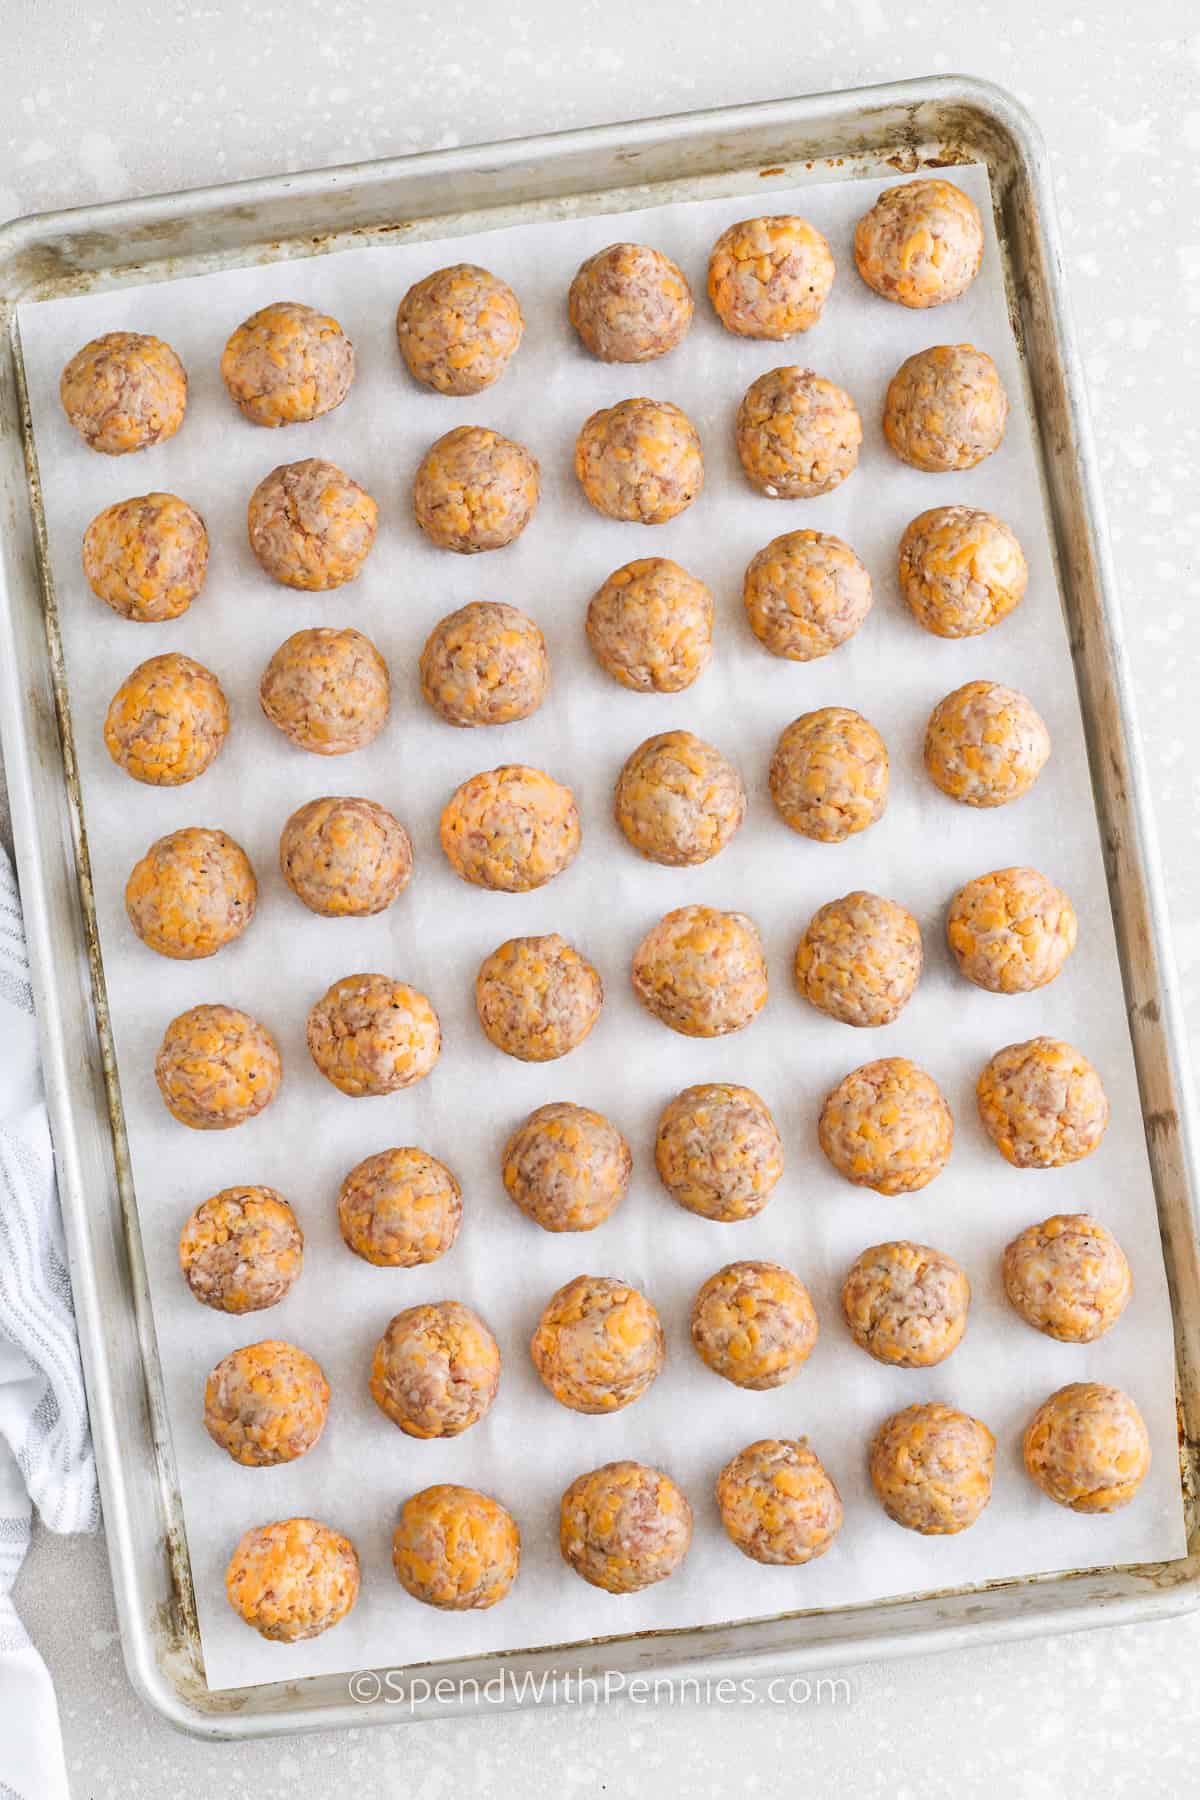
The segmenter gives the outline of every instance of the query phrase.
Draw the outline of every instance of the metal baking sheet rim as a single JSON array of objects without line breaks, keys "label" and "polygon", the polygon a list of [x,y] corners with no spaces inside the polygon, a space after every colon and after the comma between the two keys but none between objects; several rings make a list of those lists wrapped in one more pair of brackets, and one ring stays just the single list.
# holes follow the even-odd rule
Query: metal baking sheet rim
[{"label": "metal baking sheet rim", "polygon": [[[173,1724],[200,1735],[232,1738],[497,1708],[481,1691],[503,1671],[501,1706],[553,1703],[553,1674],[745,1678],[785,1669],[798,1672],[1184,1612],[1200,1603],[1200,1169],[1193,1101],[1152,818],[1139,753],[1088,417],[1062,286],[1061,256],[1045,152],[1034,123],[1005,91],[971,78],[944,76],[357,165],[21,219],[0,229],[0,301],[6,333],[0,380],[0,718],[65,1223],[118,1615],[129,1676],[145,1700]],[[1190,1554],[1177,1562],[1074,1572],[761,1620],[370,1672],[357,1702],[344,1674],[214,1693],[206,1687],[129,1168],[91,903],[87,852],[14,309],[23,301],[386,240],[398,230],[444,236],[468,217],[627,205],[631,186],[664,201],[757,169],[765,182],[944,166],[982,159],[991,176],[1011,311],[1038,426],[1043,481],[1068,615],[1154,1178],[1175,1324],[1180,1463]],[[395,1695],[415,1672],[456,1689],[398,1705]]]}]

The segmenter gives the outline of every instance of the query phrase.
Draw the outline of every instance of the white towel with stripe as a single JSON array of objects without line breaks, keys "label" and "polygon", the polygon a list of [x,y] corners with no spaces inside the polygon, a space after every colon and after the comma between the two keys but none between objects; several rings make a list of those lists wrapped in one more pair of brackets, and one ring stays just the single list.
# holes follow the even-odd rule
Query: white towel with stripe
[{"label": "white towel with stripe", "polygon": [[17,886],[7,854],[0,845],[0,1800],[69,1800],[57,1708],[49,1674],[18,1620],[10,1595],[29,1544],[32,1506],[52,1532],[94,1531],[100,1519],[96,1480],[41,1076],[33,999]]}]

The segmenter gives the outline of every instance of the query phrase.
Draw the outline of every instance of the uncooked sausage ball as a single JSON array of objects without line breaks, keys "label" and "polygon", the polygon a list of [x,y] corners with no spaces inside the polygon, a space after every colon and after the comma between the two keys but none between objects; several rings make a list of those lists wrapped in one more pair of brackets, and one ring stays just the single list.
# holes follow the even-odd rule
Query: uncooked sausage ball
[{"label": "uncooked sausage ball", "polygon": [[897,553],[900,592],[917,622],[933,634],[948,640],[975,636],[988,631],[1012,613],[1024,597],[1028,580],[1028,567],[1022,547],[1010,527],[993,514],[957,504],[927,510],[908,523]]},{"label": "uncooked sausage ball", "polygon": [[868,571],[852,549],[836,536],[806,529],[778,536],[757,553],[746,570],[742,597],[749,622],[760,642],[775,655],[804,663],[825,656],[853,637],[864,622],[872,606],[872,586]]},{"label": "uncooked sausage ball", "polygon": [[786,499],[814,498],[832,491],[856,468],[862,440],[861,420],[850,396],[834,383],[805,368],[790,366],[768,371],[754,381],[742,399],[736,417],[735,440],[739,458],[750,484],[766,497]]},{"label": "uncooked sausage ball", "polygon": [[646,933],[635,953],[631,970],[635,994],[655,1017],[676,1032],[693,1037],[716,1037],[742,1029],[753,1020],[766,1003],[768,988],[767,968],[758,929],[747,915],[695,904],[670,911]]},{"label": "uncooked sausage ball", "polygon": [[947,920],[947,940],[961,973],[974,984],[991,992],[1011,994],[1033,991],[1053,981],[1076,946],[1078,926],[1074,909],[1067,895],[1039,871],[1020,867],[995,871],[969,881],[952,899]]},{"label": "uncooked sausage ball", "polygon": [[1059,1389],[1043,1403],[1028,1426],[1023,1439],[1024,1465],[1029,1476],[1052,1500],[1071,1510],[1085,1514],[1113,1512],[1132,1501],[1151,1464],[1151,1446],[1143,1417],[1132,1399],[1119,1389],[1095,1382],[1076,1382]]},{"label": "uncooked sausage ball", "polygon": [[227,1599],[235,1612],[269,1641],[292,1642],[313,1638],[337,1624],[352,1608],[358,1596],[360,1577],[359,1559],[349,1538],[314,1519],[298,1517],[252,1528],[241,1538],[228,1565],[225,1576]]},{"label": "uncooked sausage ball", "polygon": [[671,693],[690,687],[711,661],[714,608],[711,592],[704,584],[669,559],[651,558],[630,562],[611,574],[589,603],[586,626],[590,647],[603,667],[620,684],[635,691]]},{"label": "uncooked sausage ball", "polygon": [[427,703],[449,724],[461,727],[501,725],[530,717],[541,705],[549,685],[549,664],[544,636],[534,621],[513,605],[475,601],[442,619],[428,638],[420,657],[421,691]]},{"label": "uncooked sausage ball", "polygon": [[1017,690],[989,681],[975,680],[952,692],[935,706],[927,724],[924,746],[924,765],[934,783],[951,798],[973,807],[995,807],[1021,797],[1033,786],[1049,756],[1052,742],[1047,728],[1031,702]]},{"label": "uncooked sausage ball", "polygon": [[784,822],[798,834],[820,842],[837,843],[866,829],[881,818],[887,805],[889,781],[888,751],[880,734],[861,714],[844,707],[829,707],[801,716],[784,729],[776,747],[768,773],[772,799]]},{"label": "uncooked sausage ball", "polygon": [[617,782],[614,804],[615,820],[631,845],[646,859],[670,866],[694,866],[710,860],[725,848],[744,820],[747,799],[740,775],[719,751],[688,731],[672,731],[646,739],[626,761]]},{"label": "uncooked sausage ball", "polygon": [[335,319],[299,302],[276,302],[254,313],[232,333],[221,356],[221,372],[231,398],[245,417],[257,425],[270,428],[310,421],[338,407],[345,399],[355,375],[354,348]]},{"label": "uncooked sausage ball", "polygon": [[826,1553],[844,1522],[839,1491],[805,1440],[762,1439],[746,1446],[723,1467],[716,1481],[716,1499],[724,1529],[737,1548],[756,1562],[771,1565],[803,1565]]},{"label": "uncooked sausage ball", "polygon": [[299,748],[321,755],[345,755],[370,743],[386,725],[390,709],[390,678],[386,663],[370,639],[354,629],[325,627],[302,630],[285,640],[269,661],[259,686],[260,703],[268,719]]},{"label": "uncooked sausage ball", "polygon": [[1004,1047],[993,1056],[978,1079],[977,1096],[980,1119],[992,1141],[1010,1163],[1019,1168],[1044,1169],[1061,1167],[1090,1155],[1097,1148],[1109,1123],[1110,1107],[1100,1076],[1088,1059],[1068,1043],[1046,1036]]},{"label": "uncooked sausage ball", "polygon": [[1117,1321],[1131,1298],[1133,1284],[1129,1264],[1116,1238],[1097,1220],[1088,1214],[1055,1215],[1021,1232],[1004,1250],[1002,1269],[1005,1292],[1013,1308],[1026,1323],[1050,1338],[1069,1343],[1090,1343],[1103,1336]]},{"label": "uncooked sausage ball", "polygon": [[125,888],[125,907],[131,926],[146,945],[165,957],[184,960],[206,958],[240,936],[254,917],[257,901],[257,883],[248,857],[234,840],[219,830],[191,827],[172,833],[154,843],[132,870]]},{"label": "uncooked sausage ball", "polygon": [[135,780],[154,786],[182,786],[204,773],[222,749],[229,731],[229,713],[225,696],[215,674],[191,658],[175,651],[148,659],[130,673],[109,704],[104,727],[104,742],[113,761]]},{"label": "uncooked sausage ball", "polygon": [[273,1188],[255,1186],[227,1188],[198,1205],[185,1223],[179,1242],[180,1268],[195,1299],[219,1311],[237,1315],[271,1308],[286,1296],[303,1271],[303,1235],[291,1206]]},{"label": "uncooked sausage ball", "polygon": [[656,1308],[636,1289],[613,1277],[579,1276],[557,1291],[545,1307],[531,1341],[531,1359],[545,1387],[561,1405],[585,1414],[611,1413],[635,1402],[659,1375],[666,1357],[665,1338]]},{"label": "uncooked sausage ball", "polygon": [[435,441],[419,466],[413,485],[413,507],[417,523],[435,546],[466,555],[503,548],[515,540],[527,526],[537,506],[540,492],[539,463],[524,446],[484,427],[462,425]]},{"label": "uncooked sausage ball", "polygon": [[444,1301],[411,1307],[393,1317],[375,1349],[370,1379],[370,1394],[385,1415],[407,1435],[424,1439],[454,1437],[473,1426],[491,1407],[500,1379],[500,1351],[491,1330],[473,1310],[458,1302]]},{"label": "uncooked sausage ball", "polygon": [[797,215],[748,218],[729,226],[718,239],[709,258],[707,293],[724,327],[735,334],[758,339],[782,340],[811,327],[819,318],[835,277],[835,264],[828,242],[816,228]]},{"label": "uncooked sausage ball", "polygon": [[883,424],[888,443],[901,460],[925,472],[951,472],[973,468],[1000,447],[1004,435],[1009,403],[992,357],[968,344],[935,346],[909,357],[893,377],[887,392]]},{"label": "uncooked sausage ball", "polygon": [[367,917],[383,912],[409,884],[413,866],[412,845],[407,831],[384,807],[370,800],[353,797],[322,797],[306,803],[288,818],[280,838],[279,867],[288,886],[310,911],[325,917]]},{"label": "uncooked sausage ball", "polygon": [[819,1119],[819,1144],[835,1169],[847,1180],[889,1196],[916,1192],[939,1175],[949,1159],[954,1136],[951,1112],[935,1081],[906,1058],[893,1057],[866,1064],[848,1074],[824,1100]]},{"label": "uncooked sausage ball", "polygon": [[855,262],[861,278],[881,297],[920,310],[952,301],[964,294],[978,272],[983,250],[982,224],[976,204],[963,190],[943,179],[923,179],[885,189],[873,206],[857,223],[854,241]]},{"label": "uncooked sausage ball", "polygon": [[427,1076],[437,1061],[441,1046],[441,1031],[437,1013],[425,994],[384,974],[355,974],[335,982],[309,1012],[306,1041],[317,1069],[341,1092],[351,1097],[386,1095],[408,1087]]},{"label": "uncooked sausage ball", "polygon": [[497,1048],[524,1062],[553,1061],[578,1047],[591,1032],[603,1004],[603,984],[595,968],[558,933],[507,940],[483,960],[476,981],[476,1010],[484,1033]]},{"label": "uncooked sausage ball", "polygon": [[435,1262],[453,1246],[461,1225],[463,1209],[461,1185],[446,1165],[421,1148],[403,1147],[378,1152],[357,1164],[343,1180],[338,1194],[337,1213],[342,1239],[350,1250],[373,1266],[409,1268]]},{"label": "uncooked sausage ball", "polygon": [[182,616],[203,587],[209,558],[209,540],[203,519],[195,509],[174,494],[155,492],[114,503],[92,519],[83,537],[82,556],[84,574],[94,594],[122,617],[139,622],[163,622]]},{"label": "uncooked sausage ball", "polygon": [[442,1610],[457,1611],[490,1608],[507,1595],[519,1570],[520,1536],[516,1521],[503,1505],[477,1490],[452,1484],[439,1484],[410,1496],[403,1505],[392,1542],[393,1567],[398,1581],[413,1598]]},{"label": "uncooked sausage ball", "polygon": [[704,487],[704,466],[699,433],[685,413],[673,403],[639,397],[593,413],[580,430],[575,447],[575,472],[586,498],[597,511],[613,519],[650,525],[666,523],[689,507]]},{"label": "uncooked sausage ball", "polygon": [[134,332],[116,331],[88,342],[67,364],[60,380],[60,397],[67,418],[87,446],[109,456],[138,451],[172,437],[183,422],[189,386],[184,368],[174,350],[159,338]]},{"label": "uncooked sausage ball", "polygon": [[563,1494],[560,1513],[560,1550],[564,1559],[574,1572],[592,1585],[614,1594],[634,1593],[670,1576],[687,1555],[692,1535],[692,1509],[678,1486],[664,1472],[633,1461],[612,1462],[578,1477]]},{"label": "uncooked sausage ball", "polygon": [[570,1102],[551,1102],[533,1111],[509,1138],[502,1155],[502,1177],[506,1191],[518,1207],[538,1225],[550,1232],[589,1231],[606,1221],[625,1198],[632,1170],[632,1155],[626,1138],[602,1114]]},{"label": "uncooked sausage ball", "polygon": [[248,503],[247,523],[250,548],[267,576],[287,587],[305,591],[329,591],[355,579],[374,543],[379,509],[370,494],[331,462],[313,458],[275,468],[257,485]]},{"label": "uncooked sausage ball", "polygon": [[990,1499],[994,1466],[995,1438],[980,1420],[939,1402],[912,1405],[886,1419],[876,1433],[870,1448],[869,1469],[873,1488],[888,1517],[901,1526],[925,1535],[950,1535],[972,1526]]},{"label": "uncooked sausage ball", "polygon": [[271,1034],[249,1014],[226,1005],[201,1004],[175,1017],[167,1027],[156,1057],[155,1075],[164,1103],[178,1122],[197,1130],[224,1130],[238,1125],[260,1113],[277,1094],[282,1072],[278,1048]]},{"label": "uncooked sausage ball", "polygon": [[920,929],[914,916],[898,903],[864,891],[856,891],[821,907],[809,922],[795,954],[795,974],[798,990],[814,1007],[841,1022],[857,1027],[878,1027],[893,1023],[911,998],[921,974],[923,957]]},{"label": "uncooked sausage ball", "polygon": [[639,244],[616,243],[592,255],[580,267],[571,284],[568,303],[570,320],[586,349],[602,361],[613,363],[641,363],[659,358],[674,349],[686,335],[693,316],[691,287],[681,269],[662,252]]},{"label": "uncooked sausage ball", "polygon": [[738,1387],[759,1391],[776,1388],[792,1380],[807,1360],[818,1338],[817,1317],[808,1290],[790,1270],[771,1262],[742,1261],[721,1268],[702,1285],[692,1304],[690,1323],[692,1342],[699,1356],[712,1371]]},{"label": "uncooked sausage ball", "polygon": [[569,866],[580,849],[582,827],[572,791],[539,770],[521,765],[505,765],[473,776],[455,791],[440,817],[440,843],[456,875],[474,886],[510,893],[531,891],[552,880]]},{"label": "uncooked sausage ball", "polygon": [[881,1364],[908,1369],[932,1367],[945,1361],[960,1343],[966,1328],[971,1297],[970,1279],[958,1263],[942,1251],[910,1241],[892,1241],[864,1249],[849,1270],[840,1293],[843,1316],[855,1343]]},{"label": "uncooked sausage ball", "polygon": [[325,1426],[330,1389],[320,1365],[309,1354],[286,1342],[269,1340],[240,1348],[223,1357],[207,1378],[204,1400],[204,1425],[213,1442],[246,1467],[267,1467],[296,1460],[315,1446]]},{"label": "uncooked sausage ball", "polygon": [[668,1103],[660,1118],[656,1132],[655,1157],[658,1175],[673,1199],[686,1210],[716,1222],[737,1222],[754,1217],[765,1207],[784,1171],[784,1153],[781,1137],[766,1103],[748,1087],[720,1083],[689,1086]]},{"label": "uncooked sausage ball", "polygon": [[399,347],[410,374],[419,382],[441,394],[467,397],[488,388],[502,375],[520,344],[525,323],[516,295],[508,284],[481,266],[465,263],[438,269],[409,288],[399,305],[396,322]]}]

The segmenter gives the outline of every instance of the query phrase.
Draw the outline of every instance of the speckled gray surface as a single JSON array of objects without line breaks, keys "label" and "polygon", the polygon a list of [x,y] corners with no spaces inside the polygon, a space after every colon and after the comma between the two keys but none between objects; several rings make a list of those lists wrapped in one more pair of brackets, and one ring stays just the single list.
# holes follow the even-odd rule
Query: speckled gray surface
[{"label": "speckled gray surface", "polygon": [[[731,30],[723,0],[673,0],[652,9],[635,0],[390,7],[310,0],[257,8],[27,0],[10,15],[8,102],[0,129],[0,215],[350,159],[957,68],[1010,86],[1041,120],[1055,163],[1070,286],[1086,366],[1193,1050],[1200,1060],[1200,819],[1196,798],[1200,606],[1196,317],[1200,314],[1200,16],[1194,0],[1162,0],[1144,13],[1124,0],[927,0],[919,9],[877,0],[763,0]],[[330,1800],[483,1795],[767,1793],[791,1767],[814,1792],[890,1797],[1008,1793],[1029,1800],[1076,1790],[1117,1797],[1182,1795],[1194,1779],[1193,1741],[1200,1724],[1200,1618],[856,1670],[841,1704],[661,1707],[619,1704],[229,1748],[184,1740],[141,1709],[124,1680],[102,1545],[37,1535],[17,1600],[58,1681],[72,1782],[79,1800],[176,1800],[181,1794],[274,1800],[301,1790]]]}]

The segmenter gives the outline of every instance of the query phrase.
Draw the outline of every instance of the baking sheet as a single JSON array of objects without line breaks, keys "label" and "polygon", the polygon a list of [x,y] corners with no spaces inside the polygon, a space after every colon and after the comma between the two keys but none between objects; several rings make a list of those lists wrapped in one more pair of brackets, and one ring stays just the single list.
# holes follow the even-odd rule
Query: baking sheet
[{"label": "baking sheet", "polygon": [[[745,1618],[1008,1577],[1183,1555],[1170,1316],[1080,723],[982,167],[953,175],[980,202],[989,238],[983,273],[965,299],[928,315],[885,305],[856,280],[850,250],[853,222],[887,184],[876,181],[767,189],[755,195],[340,255],[23,308],[20,321],[63,627],[114,1035],[211,1687]],[[695,900],[749,911],[763,930],[773,985],[768,1009],[745,1033],[710,1043],[677,1038],[638,1008],[626,981],[633,946],[662,911]],[[651,1148],[660,1106],[684,1084],[711,1079],[746,1081],[771,1104],[789,1151],[786,1178],[759,1220],[721,1227],[678,1211],[656,1183]],[[668,1334],[668,1367],[643,1400],[608,1419],[572,1415],[546,1395],[528,1363],[527,1339],[549,1293],[578,1272],[624,1275],[655,1300]],[[500,761],[528,761],[571,783],[584,816],[584,851],[564,877],[528,896],[490,895],[457,883],[437,848],[437,816],[457,782]],[[917,1196],[889,1200],[841,1182],[815,1145],[820,1098],[850,1067],[885,1054],[907,1054],[936,1076],[956,1115],[956,1150],[946,1174]],[[395,1310],[444,1296],[465,1300],[489,1318],[505,1358],[499,1398],[486,1420],[457,1440],[421,1444],[390,1428],[365,1393],[372,1344]],[[556,1553],[557,1498],[576,1473],[622,1455],[665,1466],[693,1500],[696,1540],[681,1572],[643,1595],[614,1600],[573,1578]],[[1030,560],[1030,594],[1017,614],[985,639],[943,644],[912,624],[894,587],[894,546],[913,513],[955,499],[995,509],[1015,527]],[[683,695],[647,697],[619,691],[590,659],[581,629],[589,595],[614,566],[648,553],[672,556],[709,582],[717,602],[716,657],[701,682]],[[687,872],[643,865],[610,822],[611,786],[627,753],[653,731],[692,728],[739,762],[752,797],[747,825],[716,862]],[[1010,1170],[985,1139],[972,1105],[976,1073],[996,1047],[1045,1030],[1077,1043],[1101,1068],[1114,1108],[1109,1134],[1092,1160],[1052,1174]],[[921,919],[928,965],[916,998],[893,1027],[854,1033],[800,1003],[789,980],[794,942],[816,906],[859,885],[899,898]],[[205,964],[170,964],[146,951],[126,926],[121,895],[128,868],[155,837],[186,824],[221,825],[246,846],[260,878],[260,914],[244,939]],[[296,595],[267,581],[245,546],[244,502],[272,465],[312,454],[332,458],[372,490],[382,507],[379,541],[358,583],[325,596]],[[986,1419],[998,1438],[995,1497],[974,1529],[927,1541],[890,1524],[869,1494],[864,1444],[883,1415],[918,1398],[943,1398]],[[1134,1506],[1109,1518],[1076,1518],[1042,1498],[1020,1472],[1020,1432],[1039,1400],[1065,1381],[1095,1377],[1128,1387],[1148,1420],[1156,1462]],[[732,448],[732,411],[755,375],[786,360],[810,364],[856,396],[866,434],[859,470],[831,496],[773,503],[746,488]],[[823,321],[789,346],[742,342],[720,330],[702,297],[706,250],[727,222],[765,208],[802,211],[828,234],[840,269]],[[286,634],[316,623],[357,625],[375,640],[393,668],[393,720],[367,751],[322,761],[290,748],[257,711],[260,668]],[[440,1615],[405,1596],[390,1572],[389,1537],[403,1497],[438,1480],[466,1481],[506,1501],[523,1528],[523,1573],[508,1600],[487,1614]],[[1080,916],[1080,948],[1050,990],[1011,999],[984,994],[956,977],[941,938],[945,901],[971,874],[1031,861],[1068,888]],[[976,1295],[966,1340],[947,1364],[926,1373],[883,1369],[849,1343],[836,1302],[843,1272],[863,1246],[897,1235],[937,1244],[965,1264]],[[234,1542],[251,1523],[308,1511],[350,1533],[364,1562],[361,1600],[338,1629],[302,1646],[267,1645],[226,1609],[221,1576]],[[555,684],[538,716],[491,733],[452,731],[420,702],[415,660],[437,618],[479,597],[522,605],[547,632]],[[276,871],[277,831],[296,805],[325,792],[362,793],[388,804],[413,832],[417,869],[410,891],[375,921],[317,921],[293,899]],[[391,334],[396,301],[428,269],[460,259],[484,261],[516,286],[528,321],[523,349],[499,385],[469,401],[432,396],[407,380]],[[631,1138],[636,1170],[627,1203],[593,1235],[550,1237],[522,1217],[503,1195],[497,1160],[508,1131],[537,1104],[562,1097],[599,1107]],[[213,550],[206,592],[181,622],[140,628],[109,614],[87,591],[77,551],[85,524],[106,503],[154,487],[182,493],[207,519]],[[1133,1266],[1136,1296],[1117,1328],[1094,1347],[1058,1346],[1023,1327],[1003,1301],[997,1259],[1014,1231],[1051,1212],[1088,1208],[1117,1231]],[[406,1094],[364,1102],[340,1097],[312,1068],[303,1043],[306,1010],[332,980],[361,968],[393,972],[431,994],[446,1040],[435,1075]],[[706,492],[681,518],[653,530],[600,519],[579,496],[570,467],[574,434],[588,413],[634,392],[676,400],[701,429]],[[875,579],[876,609],[851,645],[807,667],[769,658],[744,626],[739,578],[767,538],[801,525],[836,531],[856,547]],[[338,315],[357,347],[358,378],[343,408],[271,437],[234,414],[219,379],[220,347],[241,317],[279,296],[309,301]],[[933,477],[903,468],[885,447],[878,421],[887,379],[904,356],[929,343],[965,339],[992,352],[1014,403],[1004,447],[975,472]],[[543,464],[543,502],[524,538],[495,556],[462,559],[431,549],[410,519],[410,476],[432,438],[472,421],[527,441]],[[109,696],[134,663],[169,648],[197,655],[220,675],[235,718],[229,746],[199,783],[161,792],[132,784],[108,762],[99,731]],[[813,845],[786,831],[765,792],[777,732],[797,713],[830,703],[856,706],[880,727],[892,753],[892,797],[883,822],[842,846]],[[177,1230],[194,1203],[232,1182],[268,1182],[292,1199],[306,1234],[305,1276],[280,1307],[238,1322],[195,1305],[176,1270]],[[741,1256],[784,1261],[810,1285],[823,1334],[797,1381],[770,1394],[741,1393],[705,1370],[687,1341],[689,1300],[709,1272]],[[471,996],[478,961],[504,937],[550,929],[575,940],[605,976],[607,1004],[591,1039],[563,1062],[527,1067],[502,1056],[479,1033]],[[842,1490],[847,1522],[832,1552],[805,1570],[762,1569],[739,1555],[721,1533],[710,1491],[720,1464],[753,1437],[806,1434]],[[264,1336],[291,1338],[320,1359],[334,1388],[329,1424],[316,1451],[283,1469],[241,1470],[211,1444],[199,1421],[205,1373],[226,1351]],[[1052,729],[1055,755],[1034,792],[1015,806],[978,815],[941,797],[919,767],[923,720],[941,694],[977,675],[1027,690]],[[189,1133],[161,1108],[151,1067],[164,1024],[187,1005],[218,999],[249,1009],[277,1034],[286,1068],[280,1099],[254,1122],[225,1134]],[[56,401],[60,367],[86,338],[126,326],[171,340],[190,371],[189,417],[177,438],[127,462],[87,454]],[[601,366],[582,354],[565,320],[564,292],[581,258],[618,237],[654,242],[683,264],[698,295],[697,321],[679,352],[641,369]],[[340,1178],[363,1155],[409,1141],[445,1158],[463,1182],[467,1216],[457,1245],[440,1263],[414,1271],[372,1270],[342,1247],[333,1209]]]}]

